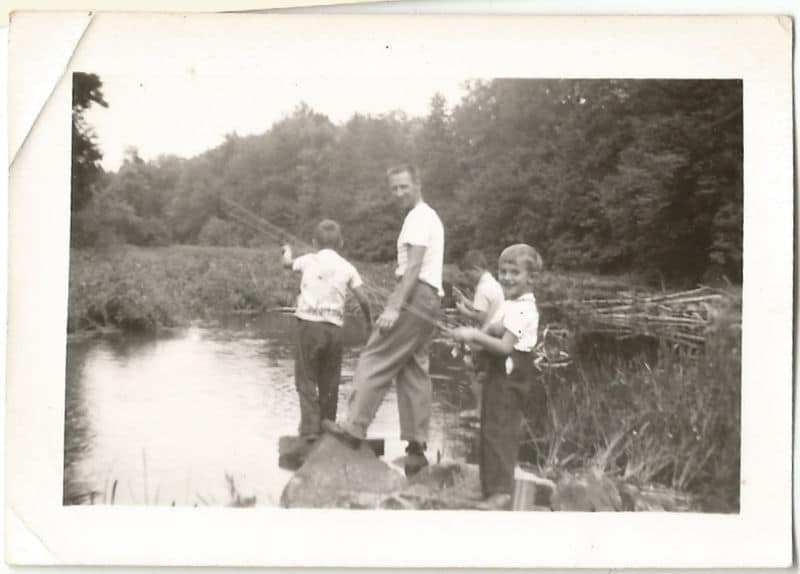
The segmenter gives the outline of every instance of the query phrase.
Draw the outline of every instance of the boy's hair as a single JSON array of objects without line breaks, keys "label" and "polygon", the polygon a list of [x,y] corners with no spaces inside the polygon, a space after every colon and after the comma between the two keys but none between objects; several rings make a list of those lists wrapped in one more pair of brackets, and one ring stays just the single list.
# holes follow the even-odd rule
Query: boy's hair
[{"label": "boy's hair", "polygon": [[537,272],[543,270],[543,262],[541,257],[535,248],[527,244],[522,243],[518,243],[505,248],[502,252],[499,258],[500,263],[507,261],[521,262],[529,273]]},{"label": "boy's hair", "polygon": [[316,227],[314,233],[314,239],[318,248],[330,248],[335,249],[340,247],[342,243],[341,229],[339,224],[333,220],[327,219],[320,222]]},{"label": "boy's hair", "polygon": [[419,187],[421,183],[419,171],[414,165],[407,163],[402,163],[389,168],[386,172],[387,177],[389,177],[405,172],[409,173],[413,182]]},{"label": "boy's hair", "polygon": [[485,255],[480,250],[468,250],[460,261],[460,269],[465,270],[476,268],[484,270],[488,269],[488,264]]}]

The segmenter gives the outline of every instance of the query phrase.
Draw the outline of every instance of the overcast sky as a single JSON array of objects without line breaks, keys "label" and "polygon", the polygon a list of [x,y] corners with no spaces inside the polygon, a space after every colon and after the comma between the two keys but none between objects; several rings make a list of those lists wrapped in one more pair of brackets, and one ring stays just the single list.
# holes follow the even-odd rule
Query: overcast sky
[{"label": "overcast sky", "polygon": [[103,92],[108,108],[93,105],[85,116],[96,132],[98,143],[104,155],[102,163],[105,170],[114,172],[120,166],[126,147],[135,146],[144,160],[151,160],[162,154],[172,154],[189,158],[222,143],[225,134],[233,132],[243,135],[264,133],[275,122],[288,115],[302,100],[337,124],[345,122],[355,113],[375,115],[400,109],[410,116],[426,115],[431,97],[438,91],[445,96],[449,108],[458,103],[465,92],[463,78],[424,77],[404,78],[322,77],[300,78],[238,78],[218,76],[152,77],[141,78],[102,76]]}]

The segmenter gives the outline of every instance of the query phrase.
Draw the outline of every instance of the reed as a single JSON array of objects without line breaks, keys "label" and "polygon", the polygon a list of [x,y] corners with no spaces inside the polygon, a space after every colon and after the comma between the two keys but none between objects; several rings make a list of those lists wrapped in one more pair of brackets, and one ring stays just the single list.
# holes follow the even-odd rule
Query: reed
[{"label": "reed", "polygon": [[[531,401],[526,407],[524,458],[537,466],[544,476],[556,479],[563,473],[581,471],[589,467],[610,476],[643,485],[652,483],[697,495],[709,511],[736,512],[739,507],[741,340],[739,309],[735,305],[729,309],[722,308],[704,318],[702,347],[697,347],[663,338],[654,353],[622,357],[613,353],[596,355],[585,361],[576,355],[566,368],[542,368]],[[685,300],[678,295],[673,301]]]}]

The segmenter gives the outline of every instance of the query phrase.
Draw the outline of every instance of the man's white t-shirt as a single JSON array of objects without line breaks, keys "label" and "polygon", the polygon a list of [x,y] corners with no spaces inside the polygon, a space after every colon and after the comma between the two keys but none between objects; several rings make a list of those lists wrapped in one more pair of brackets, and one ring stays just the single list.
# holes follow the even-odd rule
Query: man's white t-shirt
[{"label": "man's white t-shirt", "polygon": [[504,301],[491,323],[496,323],[502,321],[503,328],[514,334],[517,338],[517,342],[514,347],[517,351],[528,352],[535,348],[538,338],[539,313],[533,293],[526,293],[516,299]]},{"label": "man's white t-shirt", "polygon": [[504,301],[504,295],[502,287],[490,272],[486,271],[482,275],[479,280],[476,287],[474,296],[472,306],[476,311],[488,313],[484,316],[491,318],[495,315]]},{"label": "man's white t-shirt", "polygon": [[292,266],[293,270],[302,272],[301,286],[295,314],[300,319],[318,322],[328,322],[338,326],[343,326],[345,306],[348,288],[356,288],[364,284],[355,267],[335,251],[330,249],[322,249],[317,252],[304,255],[295,259]]},{"label": "man's white t-shirt", "polygon": [[442,282],[444,247],[444,229],[441,221],[436,212],[427,204],[423,201],[419,201],[415,207],[410,210],[406,216],[397,241],[398,265],[396,271],[397,277],[402,277],[405,273],[407,266],[409,246],[421,246],[426,247],[418,279],[435,288],[440,296],[443,296]]}]

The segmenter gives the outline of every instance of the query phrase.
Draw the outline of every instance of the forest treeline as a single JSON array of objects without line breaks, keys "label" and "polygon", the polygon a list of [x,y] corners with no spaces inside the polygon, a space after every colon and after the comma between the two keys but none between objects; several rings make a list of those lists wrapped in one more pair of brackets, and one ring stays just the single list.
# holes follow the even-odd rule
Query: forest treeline
[{"label": "forest treeline", "polygon": [[[118,241],[139,245],[193,244],[259,246],[274,240],[234,217],[230,203],[306,239],[320,218],[334,218],[343,224],[346,254],[358,260],[383,261],[391,260],[401,220],[387,190],[384,169],[397,162],[410,161],[421,167],[424,197],[438,211],[446,227],[447,259],[456,261],[467,249],[480,248],[492,259],[509,243],[525,241],[539,248],[549,268],[607,273],[634,273],[654,282],[684,284],[720,280],[741,282],[743,199],[742,83],[737,80],[577,80],[499,79],[468,82],[465,97],[451,106],[438,93],[432,97],[427,117],[415,118],[396,111],[378,116],[356,114],[341,125],[303,104],[263,134],[244,137],[229,133],[222,144],[192,159],[165,156],[146,162],[131,148],[117,173],[102,173],[96,154],[86,160],[73,154],[73,247],[89,246]],[[73,95],[73,117],[80,121],[90,100]],[[105,104],[98,85],[90,82],[97,103]],[[84,140],[93,141],[90,127],[83,125]],[[88,165],[95,173],[84,177]]]}]

